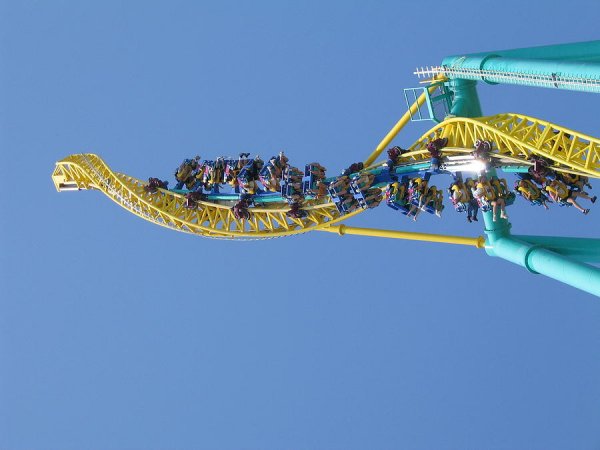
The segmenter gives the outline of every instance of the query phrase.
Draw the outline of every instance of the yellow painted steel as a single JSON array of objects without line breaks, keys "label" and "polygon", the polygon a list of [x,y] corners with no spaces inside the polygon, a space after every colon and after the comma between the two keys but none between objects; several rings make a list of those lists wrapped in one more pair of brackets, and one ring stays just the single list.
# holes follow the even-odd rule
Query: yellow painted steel
[{"label": "yellow painted steel", "polygon": [[488,140],[494,143],[492,157],[530,164],[529,159],[532,155],[542,156],[555,162],[551,169],[575,173],[595,178],[600,178],[600,139],[538,119],[518,114],[507,113],[478,118],[457,117],[448,119],[431,129],[409,148],[410,152],[403,156],[409,160],[420,160],[430,158],[426,147],[428,142],[437,137],[448,137],[448,148],[443,151],[445,155],[464,153],[471,150],[478,139]]},{"label": "yellow painted steel", "polygon": [[355,227],[350,227],[342,224],[319,229],[323,231],[336,233],[342,236],[347,234],[376,237],[433,242],[472,246],[481,249],[485,247],[485,239],[483,236],[475,237],[466,237],[413,232]]},{"label": "yellow painted steel", "polygon": [[[304,219],[287,218],[288,204],[282,203],[251,208],[251,217],[247,220],[236,219],[230,208],[232,204],[203,201],[194,209],[186,209],[184,195],[161,189],[154,195],[145,191],[146,183],[136,178],[112,171],[101,158],[93,154],[75,154],[57,162],[52,178],[58,191],[89,189],[98,189],[125,209],[153,223],[175,230],[207,237],[227,239],[262,239],[293,235],[321,229],[334,230],[332,226],[365,210],[359,209],[352,213],[341,216],[334,204],[327,199],[307,201],[302,208],[308,213]],[[448,146],[443,151],[445,155],[463,154],[472,150],[475,140],[484,139],[494,142],[493,157],[512,162],[528,164],[531,155],[545,156],[554,162],[554,169],[600,178],[600,140],[538,119],[516,114],[501,114],[494,116],[471,119],[459,117],[449,119],[431,129],[409,148],[409,152],[403,155],[404,162],[425,160],[430,157],[425,145],[432,139],[438,137],[448,137]]]},{"label": "yellow painted steel", "polygon": [[[407,112],[401,117],[395,125],[382,140],[371,154],[367,158],[363,163],[365,167],[370,166],[379,156],[382,152],[411,119],[412,116],[416,115],[421,106],[425,103],[427,96],[424,91],[411,106]],[[437,89],[437,84],[428,88],[429,92],[432,93]],[[438,80],[430,80],[434,82]],[[439,78],[443,80],[443,77]]]},{"label": "yellow painted steel", "polygon": [[145,182],[127,175],[113,172],[98,155],[90,154],[75,154],[57,162],[52,178],[58,191],[78,189],[96,189],[101,191],[115,202],[129,211],[153,223],[179,231],[209,237],[227,239],[237,238],[246,239],[261,239],[292,235],[301,233],[332,224],[357,214],[362,210],[344,216],[340,215],[334,204],[326,200],[321,202],[310,201],[302,208],[308,213],[307,217],[300,219],[290,218],[285,215],[289,208],[287,204],[277,204],[272,207],[252,208],[250,220],[240,220],[235,218],[228,204],[220,204],[209,202],[199,202],[198,207],[193,209],[186,208],[184,195],[161,189],[154,195],[145,191]]}]

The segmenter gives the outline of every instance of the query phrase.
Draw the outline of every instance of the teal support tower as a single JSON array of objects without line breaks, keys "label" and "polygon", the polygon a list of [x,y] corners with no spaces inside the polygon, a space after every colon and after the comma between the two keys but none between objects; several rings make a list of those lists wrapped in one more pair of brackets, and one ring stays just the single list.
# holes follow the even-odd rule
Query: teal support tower
[{"label": "teal support tower", "polygon": [[[452,115],[464,117],[482,117],[481,107],[476,89],[477,80],[492,84],[512,84],[600,93],[600,41],[587,42],[453,56],[443,59],[441,72],[448,78],[447,85],[453,93],[453,100],[450,111]],[[485,212],[484,216],[486,240],[486,252],[491,256],[499,257],[523,267],[533,274],[541,274],[600,297],[600,269],[590,264],[600,262],[600,239],[593,239],[551,236],[516,236],[511,234],[511,223],[504,219],[493,220],[492,212]],[[495,175],[493,168],[488,174]]]},{"label": "teal support tower", "polygon": [[490,84],[511,84],[596,93],[600,93],[600,40],[577,43],[529,48],[450,56],[443,59],[441,69],[451,80],[456,79],[480,81]]}]

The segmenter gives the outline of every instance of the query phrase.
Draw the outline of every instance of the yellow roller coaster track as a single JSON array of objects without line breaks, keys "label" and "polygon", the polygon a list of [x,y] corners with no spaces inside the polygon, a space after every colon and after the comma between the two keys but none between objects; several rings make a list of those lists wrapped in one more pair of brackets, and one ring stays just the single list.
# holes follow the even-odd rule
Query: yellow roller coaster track
[{"label": "yellow roller coaster track", "polygon": [[528,159],[533,155],[542,156],[554,161],[553,170],[570,172],[600,179],[600,139],[595,138],[539,119],[517,114],[508,113],[478,118],[455,117],[446,120],[422,136],[410,149],[414,153],[406,155],[413,159],[425,159],[429,157],[426,147],[430,139],[437,137],[448,137],[448,146],[455,149],[444,149],[444,154],[471,152],[476,140],[487,140],[494,143],[494,157],[530,164]]},{"label": "yellow roller coaster track", "polygon": [[[145,191],[145,182],[130,176],[114,172],[96,154],[75,154],[57,162],[52,177],[58,191],[88,189],[97,189],[127,210],[153,223],[179,231],[213,238],[232,239],[262,239],[293,235],[313,230],[326,228],[364,211],[360,210],[341,216],[334,204],[325,199],[320,201],[307,201],[303,207],[308,214],[303,219],[290,218],[286,214],[290,207],[283,203],[251,208],[251,217],[247,220],[239,220],[234,217],[229,205],[210,202],[199,202],[197,208],[191,209],[184,208],[185,200],[184,195],[164,190],[152,194]],[[493,156],[505,160],[527,164],[531,155],[543,156],[554,161],[554,169],[600,178],[600,140],[544,121],[517,114],[502,114],[475,119],[451,118],[431,129],[409,148],[410,152],[403,155],[407,162],[428,159],[427,142],[435,137],[448,137],[448,147],[444,149],[444,155],[461,154],[471,151],[475,141],[479,139],[489,140],[495,143]]]},{"label": "yellow roller coaster track", "polygon": [[[300,219],[289,218],[285,215],[289,208],[276,203],[274,207],[252,208],[252,214],[249,220],[237,220],[228,205],[209,202],[198,202],[198,207],[193,209],[186,208],[184,195],[161,189],[154,195],[145,191],[146,182],[127,175],[113,172],[99,156],[91,154],[74,154],[58,162],[52,177],[58,191],[66,190],[97,189],[101,191],[118,204],[129,211],[153,223],[179,231],[215,238],[234,238],[261,239],[292,235],[308,231],[316,227],[334,224],[342,218],[333,203],[308,203],[302,208],[308,212],[307,217]],[[344,219],[353,214],[347,214]]]}]

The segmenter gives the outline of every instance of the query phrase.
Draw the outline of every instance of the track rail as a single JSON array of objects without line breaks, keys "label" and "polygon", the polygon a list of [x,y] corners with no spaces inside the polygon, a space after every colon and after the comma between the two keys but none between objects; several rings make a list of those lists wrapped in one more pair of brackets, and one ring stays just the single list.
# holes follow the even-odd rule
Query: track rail
[{"label": "track rail", "polygon": [[[229,239],[265,239],[293,235],[326,228],[365,211],[361,209],[341,217],[334,204],[325,199],[320,201],[308,200],[302,208],[308,212],[306,218],[298,219],[287,217],[288,205],[283,203],[252,209],[250,220],[239,220],[234,217],[229,205],[211,202],[199,202],[197,208],[191,209],[184,208],[185,200],[183,195],[163,189],[153,195],[143,190],[146,183],[136,178],[112,171],[99,156],[92,154],[74,154],[56,163],[52,177],[58,191],[89,189],[99,190],[125,209],[148,221],[174,230],[212,238]],[[531,155],[543,156],[555,162],[554,169],[600,178],[600,140],[541,120],[517,114],[500,114],[498,115],[473,119],[463,118],[451,118],[431,129],[409,148],[410,152],[404,155],[405,162],[426,160],[430,157],[425,147],[432,138],[448,137],[448,146],[444,151],[445,155],[468,153],[477,139],[492,140],[495,144],[492,156],[517,163],[527,164]]]},{"label": "track rail", "polygon": [[[144,190],[145,182],[130,176],[113,172],[99,156],[92,154],[74,154],[56,163],[56,167],[52,177],[57,190],[98,189],[122,207],[148,221],[174,230],[214,238],[230,239],[234,238],[257,239],[264,239],[298,234],[337,223],[342,217],[334,205],[329,202],[308,202],[304,208],[308,214],[304,219],[287,218],[286,213],[290,209],[286,204],[277,204],[272,207],[252,208],[252,214],[249,220],[237,220],[228,205],[209,202],[198,202],[198,207],[193,209],[184,208],[185,200],[184,195],[161,189],[158,193],[150,194]],[[347,214],[344,219],[355,214]]]},{"label": "track rail", "polygon": [[[448,137],[448,145],[452,147],[471,149],[477,139],[492,141],[495,145],[493,156],[526,163],[532,155],[542,156],[554,161],[553,170],[566,171],[600,179],[600,139],[596,138],[538,119],[518,114],[507,113],[478,118],[469,118],[457,117],[448,119],[431,129],[409,148],[415,153],[406,155],[414,159],[422,159],[429,158],[425,147],[431,138],[438,137]],[[450,152],[445,150],[445,155]]]}]

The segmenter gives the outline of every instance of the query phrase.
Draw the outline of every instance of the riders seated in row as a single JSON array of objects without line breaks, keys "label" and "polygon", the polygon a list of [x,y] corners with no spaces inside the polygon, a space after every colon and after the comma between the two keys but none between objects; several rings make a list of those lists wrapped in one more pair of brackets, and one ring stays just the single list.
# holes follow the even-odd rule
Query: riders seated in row
[{"label": "riders seated in row", "polygon": [[549,209],[547,202],[552,201],[562,206],[574,206],[580,211],[585,214],[589,214],[589,209],[581,207],[576,200],[577,198],[588,199],[594,204],[596,197],[590,197],[588,193],[583,190],[585,187],[591,188],[588,177],[577,174],[562,172],[555,172],[548,167],[553,162],[545,158],[533,155],[531,159],[535,164],[529,168],[528,173],[520,175],[520,180],[515,182],[515,192],[519,194],[534,205],[542,205],[545,209]]},{"label": "riders seated in row", "polygon": [[[297,216],[306,194],[320,199],[325,197],[328,191],[339,197],[347,210],[354,210],[359,205],[372,207],[382,200],[381,190],[372,187],[376,176],[372,173],[363,171],[364,163],[355,163],[343,171],[344,175],[331,182],[325,180],[325,168],[316,162],[307,164],[303,171],[288,164],[288,159],[282,152],[268,160],[266,164],[258,157],[251,159],[249,153],[241,153],[238,160],[220,157],[213,161],[200,161],[200,156],[190,159],[185,159],[175,172],[176,183],[175,190],[181,190],[184,186],[190,191],[202,193],[203,189],[217,191],[220,184],[228,183],[238,193],[253,195],[261,192],[260,182],[267,191],[280,193],[293,207],[291,215]],[[533,204],[539,204],[548,209],[547,202],[553,201],[563,205],[572,205],[586,215],[589,211],[578,204],[577,199],[586,199],[594,203],[596,199],[583,190],[591,187],[588,177],[562,171],[555,162],[545,157],[533,155],[530,159],[533,165],[514,186],[514,191]],[[507,218],[506,205],[512,202],[514,195],[508,188],[506,180],[483,175],[475,182],[469,179],[464,182],[457,180],[449,187],[450,199],[458,212],[467,211],[467,221],[477,221],[478,207],[491,208],[494,220],[498,217]],[[389,184],[386,194],[387,201],[398,205],[414,203],[409,213],[415,219],[423,208],[433,209],[437,215],[441,215],[443,194],[434,186],[429,186],[427,179],[417,177],[407,182]],[[387,165],[393,180],[397,180],[393,168],[400,163],[402,156],[408,151],[398,147],[388,149]],[[448,143],[448,138],[435,138],[426,145],[432,161],[442,158],[442,150]],[[472,155],[479,160],[490,161],[492,142],[477,140]],[[147,192],[155,193],[160,189],[167,189],[167,183],[151,177],[144,188]],[[192,207],[200,201],[200,197],[190,195],[186,200],[186,206]],[[243,210],[247,202],[242,202],[236,210]]]},{"label": "riders seated in row", "polygon": [[432,208],[437,216],[441,218],[441,213],[443,209],[443,193],[434,186],[429,186],[428,181],[420,177],[416,177],[409,181],[407,190],[409,203],[411,203],[411,206],[407,214],[408,217],[412,217],[414,221],[416,221],[421,211],[429,207]]}]

